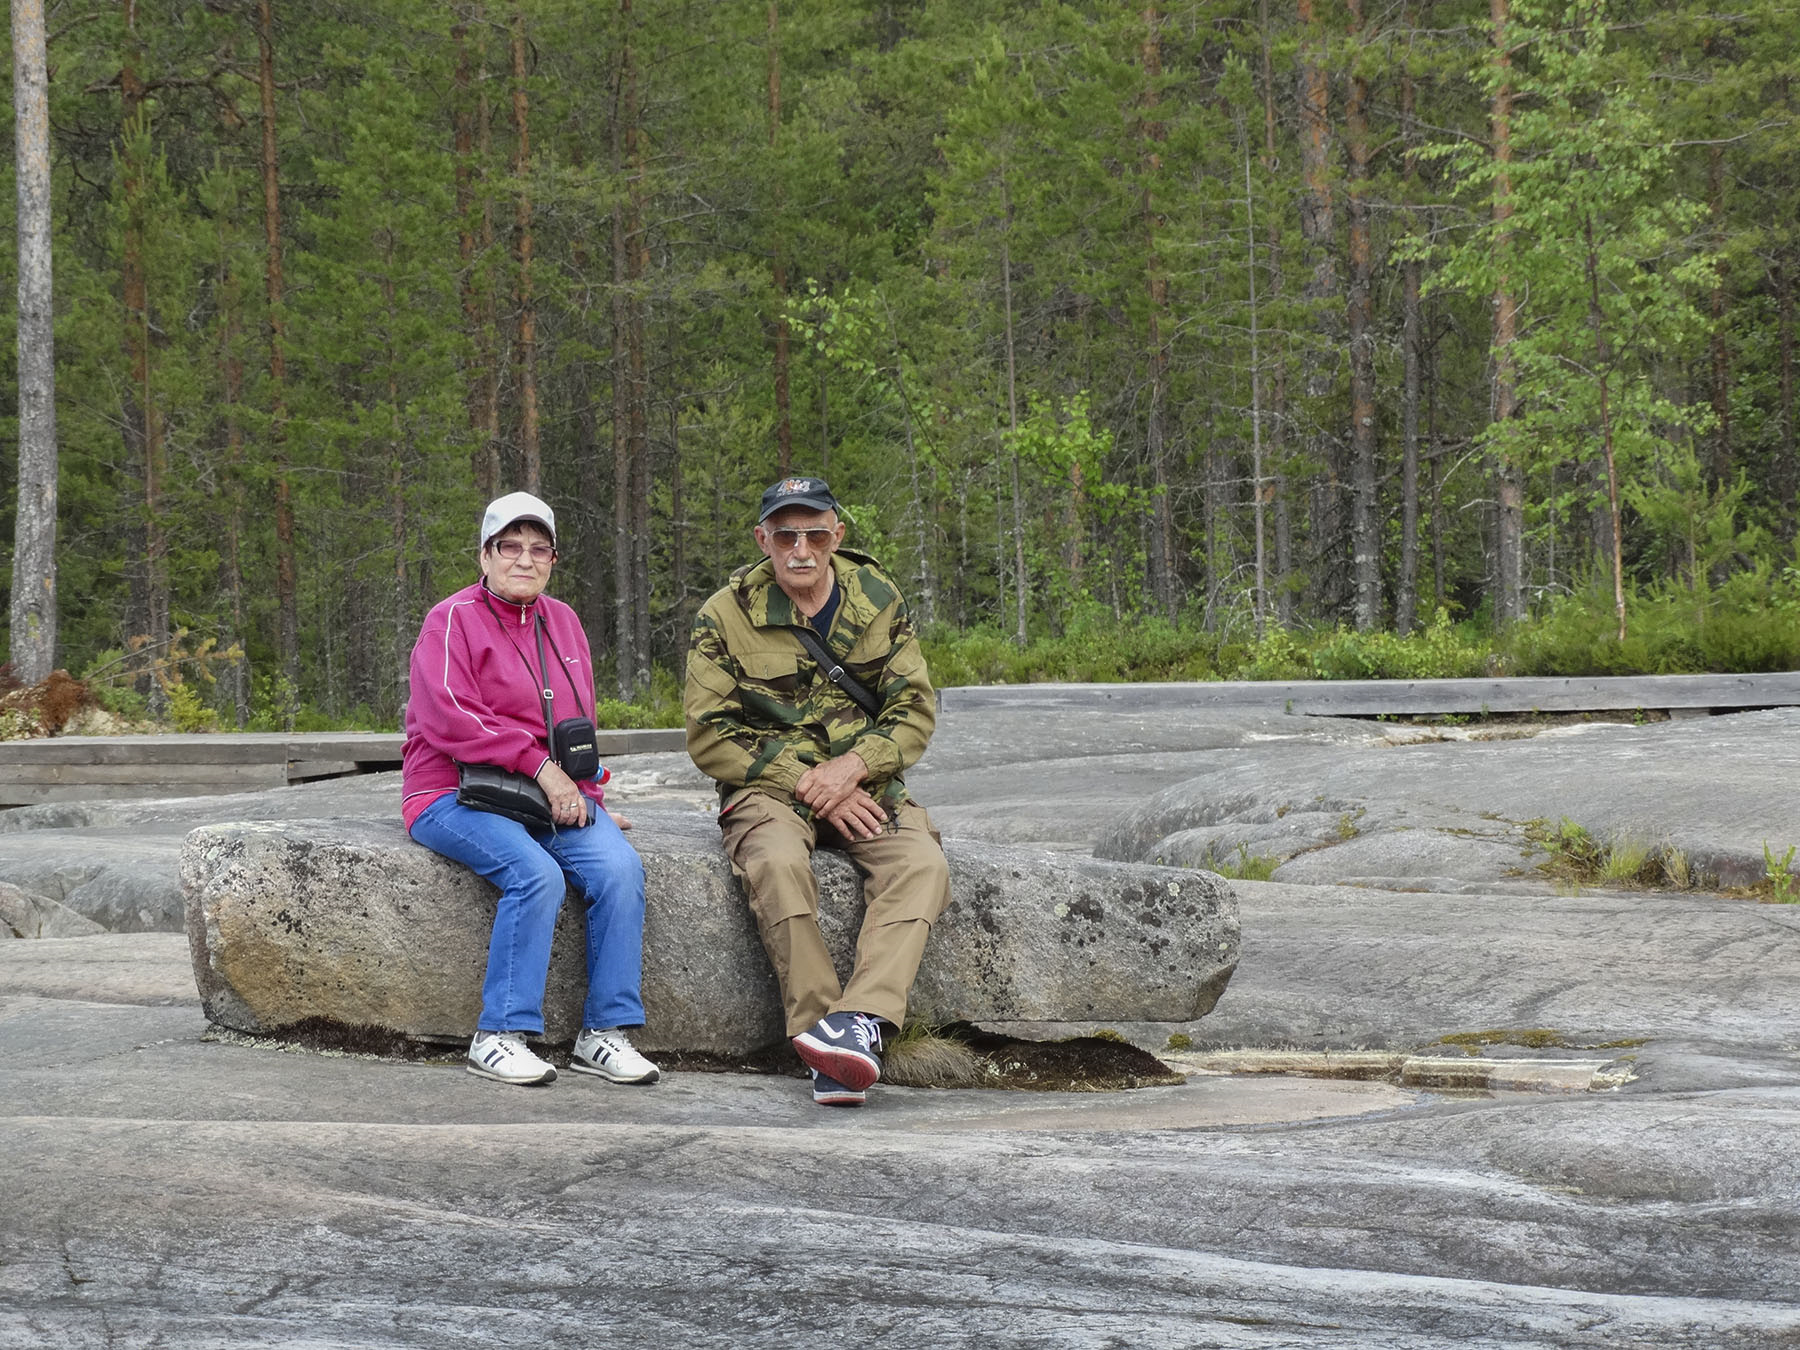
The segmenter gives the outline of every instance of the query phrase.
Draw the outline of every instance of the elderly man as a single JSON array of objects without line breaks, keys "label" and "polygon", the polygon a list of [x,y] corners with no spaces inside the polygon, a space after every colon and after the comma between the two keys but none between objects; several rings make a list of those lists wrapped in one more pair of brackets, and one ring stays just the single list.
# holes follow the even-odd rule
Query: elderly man
[{"label": "elderly man", "polygon": [[[720,824],[726,853],[745,890],[781,989],[788,1036],[813,1075],[813,1099],[825,1105],[860,1105],[879,1076],[883,1032],[900,1026],[930,927],[950,901],[947,863],[928,815],[909,796],[901,775],[925,750],[935,723],[934,695],[911,620],[896,583],[870,556],[841,547],[846,529],[827,483],[814,477],[789,477],[765,490],[753,534],[764,560],[739,569],[701,608],[693,632],[684,691],[688,750],[697,766],[720,784]],[[865,912],[850,980],[842,987],[817,923],[818,891],[809,860],[817,843],[844,849],[864,878]]]}]

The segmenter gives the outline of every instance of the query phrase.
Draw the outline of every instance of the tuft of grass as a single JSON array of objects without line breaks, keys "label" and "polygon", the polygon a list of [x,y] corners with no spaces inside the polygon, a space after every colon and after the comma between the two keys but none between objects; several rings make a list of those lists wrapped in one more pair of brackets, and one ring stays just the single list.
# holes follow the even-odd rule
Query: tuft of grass
[{"label": "tuft of grass", "polygon": [[1539,870],[1578,889],[1584,885],[1598,885],[1688,890],[1703,885],[1703,878],[1695,872],[1685,854],[1671,845],[1651,843],[1626,834],[1602,841],[1582,825],[1563,816],[1554,828],[1542,819],[1524,822],[1525,835],[1547,851],[1550,857],[1539,865]]},{"label": "tuft of grass", "polygon": [[1235,860],[1228,858],[1222,859],[1209,854],[1204,867],[1227,879],[1240,879],[1258,881],[1268,881],[1284,859],[1274,855],[1249,855],[1247,845],[1239,844]]},{"label": "tuft of grass", "polygon": [[1600,879],[1604,853],[1602,846],[1585,827],[1565,816],[1553,827],[1542,821],[1527,822],[1526,836],[1542,846],[1551,856],[1540,868],[1548,874],[1563,880],[1593,883]]},{"label": "tuft of grass", "polygon": [[1684,851],[1669,846],[1662,854],[1660,859],[1663,875],[1663,883],[1669,888],[1679,890],[1696,889],[1698,880]]},{"label": "tuft of grass", "polygon": [[1192,1048],[1193,1044],[1192,1038],[1184,1033],[1172,1033],[1167,1039],[1167,1049],[1177,1051],[1186,1050]]},{"label": "tuft of grass", "polygon": [[923,1087],[969,1087],[982,1082],[985,1075],[984,1060],[965,1043],[920,1023],[909,1022],[898,1035],[888,1041],[883,1050],[882,1073],[884,1081],[906,1086]]},{"label": "tuft of grass", "polygon": [[1765,840],[1763,850],[1765,861],[1765,881],[1769,888],[1771,900],[1776,903],[1800,903],[1800,894],[1796,894],[1794,873],[1790,870],[1798,847],[1791,844],[1779,860],[1775,856]]},{"label": "tuft of grass", "polygon": [[1607,884],[1618,886],[1639,885],[1654,885],[1663,879],[1663,870],[1658,857],[1650,845],[1639,839],[1629,836],[1620,836],[1604,847],[1599,867],[1600,879]]}]

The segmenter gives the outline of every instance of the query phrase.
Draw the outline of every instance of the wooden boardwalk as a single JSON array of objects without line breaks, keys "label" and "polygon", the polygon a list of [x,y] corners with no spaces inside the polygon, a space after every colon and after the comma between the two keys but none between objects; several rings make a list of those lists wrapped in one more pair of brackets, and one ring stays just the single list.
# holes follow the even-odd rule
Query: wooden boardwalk
[{"label": "wooden boardwalk", "polygon": [[[46,738],[0,742],[0,807],[58,801],[183,796],[252,791],[327,778],[400,769],[403,739],[400,733],[222,733]],[[598,732],[601,757],[682,748],[685,735],[679,728]]]},{"label": "wooden boardwalk", "polygon": [[1702,713],[1800,705],[1800,672],[1761,674],[1342,681],[1180,682],[1137,684],[1038,684],[951,687],[941,690],[940,707],[955,712],[1034,706],[1073,711],[1086,707],[1255,710],[1342,717],[1421,716],[1442,714],[1622,712],[1635,710]]},{"label": "wooden boardwalk", "polygon": [[[1097,706],[1143,709],[1235,709],[1352,717],[1651,711],[1690,714],[1800,705],[1800,671],[1769,674],[1387,681],[1197,682],[1137,684],[1042,684],[950,687],[939,691],[940,706],[950,712],[1029,707],[1072,712]],[[326,778],[399,769],[403,738],[399,733],[223,733],[54,738],[0,742],[0,807],[57,801],[201,795],[258,790]],[[684,748],[684,733],[679,728],[599,732],[601,757]]]}]

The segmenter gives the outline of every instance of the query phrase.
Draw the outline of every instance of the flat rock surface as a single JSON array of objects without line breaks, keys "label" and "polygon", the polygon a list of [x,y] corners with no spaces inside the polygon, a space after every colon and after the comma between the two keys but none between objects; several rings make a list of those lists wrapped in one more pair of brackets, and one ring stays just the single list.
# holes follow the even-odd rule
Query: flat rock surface
[{"label": "flat rock surface", "polygon": [[[1525,738],[1489,740],[1420,740],[1417,728],[1396,728],[1377,741],[1330,746],[1288,744],[1284,752],[1257,756],[1212,754],[1193,760],[1190,777],[1162,789],[1097,832],[1097,852],[1104,857],[1149,858],[1160,841],[1192,826],[1236,823],[1266,827],[1296,810],[1338,816],[1342,842],[1398,831],[1507,840],[1528,851],[1522,823],[1570,819],[1602,842],[1625,841],[1680,850],[1695,869],[1733,885],[1753,881],[1765,874],[1765,845],[1779,858],[1800,839],[1800,708],[1635,725],[1599,723],[1552,727]],[[1311,882],[1354,877],[1380,884],[1363,858],[1337,865],[1313,858],[1305,871],[1275,877]]]},{"label": "flat rock surface", "polygon": [[[1123,1027],[1142,1043],[1314,1049],[1355,1046],[1505,1060],[1521,1083],[1544,1058],[1543,1091],[1463,1094],[1365,1082],[1194,1074],[1184,1086],[1081,1096],[879,1087],[861,1112],[815,1109],[800,1078],[678,1072],[650,1090],[617,1089],[574,1074],[533,1091],[480,1082],[452,1063],[395,1064],[208,1040],[180,936],[149,934],[0,942],[0,1133],[15,1164],[0,1192],[0,1346],[790,1345],[824,1327],[847,1344],[1031,1346],[1800,1346],[1800,909],[1695,894],[1563,893],[1531,876],[1481,879],[1501,864],[1494,848],[1423,850],[1401,837],[1493,814],[1653,830],[1729,857],[1797,832],[1793,712],[1589,730],[1535,742],[1393,744],[1414,730],[1297,718],[1046,716],[1025,699],[1018,708],[950,716],[912,782],[947,834],[1076,847],[1117,826],[1155,792],[1199,779],[1192,802],[1341,803],[1360,829],[1308,852],[1316,879],[1238,884],[1243,960],[1217,1011],[1195,1025]],[[1547,1091],[1570,1059],[1601,1061],[1636,1076],[1607,1092]],[[707,795],[675,768],[651,790],[699,808]],[[1438,875],[1462,894],[1404,884]]]},{"label": "flat rock surface", "polygon": [[[1495,1042],[1626,1061],[1642,1081],[1691,1086],[1701,1081],[1800,1082],[1800,907],[1707,896],[1591,891],[1569,896],[1426,895],[1359,888],[1236,881],[1244,937],[1239,971],[1215,1013],[1182,1029],[1198,1046],[1324,1049],[1416,1048],[1491,1039]],[[1711,1069],[1696,1076],[1692,1055],[1711,1057]],[[1121,1028],[1147,1037],[1167,1028]]]}]

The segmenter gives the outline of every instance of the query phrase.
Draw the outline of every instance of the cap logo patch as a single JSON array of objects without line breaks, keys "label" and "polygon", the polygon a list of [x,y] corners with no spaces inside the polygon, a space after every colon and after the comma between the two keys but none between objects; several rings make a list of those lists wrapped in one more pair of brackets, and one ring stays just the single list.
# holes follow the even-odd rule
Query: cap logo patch
[{"label": "cap logo patch", "polygon": [[780,495],[800,494],[810,492],[813,487],[812,480],[805,478],[790,478],[782,481],[778,489]]}]

